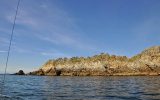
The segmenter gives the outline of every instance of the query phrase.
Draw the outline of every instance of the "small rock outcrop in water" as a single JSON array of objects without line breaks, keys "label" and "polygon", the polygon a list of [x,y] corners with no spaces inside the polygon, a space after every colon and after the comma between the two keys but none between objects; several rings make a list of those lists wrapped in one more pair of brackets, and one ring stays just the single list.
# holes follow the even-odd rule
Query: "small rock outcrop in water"
[{"label": "small rock outcrop in water", "polygon": [[111,55],[104,53],[90,57],[85,58],[83,57],[62,58],[61,58],[54,60],[50,60],[47,62],[38,70],[30,73],[32,75],[44,75],[63,76],[83,76],[106,75],[104,76],[113,75],[160,75],[160,46],[155,46],[145,50],[139,54],[134,56],[130,58],[128,58],[125,56],[121,56]]},{"label": "small rock outcrop in water", "polygon": [[25,74],[23,70],[18,70],[20,71],[14,74],[16,75],[25,75]]}]

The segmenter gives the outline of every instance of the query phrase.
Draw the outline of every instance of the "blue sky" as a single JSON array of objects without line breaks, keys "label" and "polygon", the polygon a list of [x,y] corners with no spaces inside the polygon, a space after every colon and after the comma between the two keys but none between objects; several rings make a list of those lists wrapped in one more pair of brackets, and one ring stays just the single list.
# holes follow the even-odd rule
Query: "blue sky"
[{"label": "blue sky", "polygon": [[[11,73],[22,69],[26,72],[32,71],[39,68],[43,64],[49,59],[52,59],[60,57],[85,56],[90,56],[104,52],[111,54],[121,55],[125,55],[130,57],[140,52],[146,48],[160,44],[160,0],[37,0],[21,0],[13,40],[13,44],[11,50],[11,55],[9,60],[9,64],[7,72]],[[6,58],[10,35],[14,16],[16,8],[17,0],[1,0],[0,3],[0,72],[3,72]]]}]

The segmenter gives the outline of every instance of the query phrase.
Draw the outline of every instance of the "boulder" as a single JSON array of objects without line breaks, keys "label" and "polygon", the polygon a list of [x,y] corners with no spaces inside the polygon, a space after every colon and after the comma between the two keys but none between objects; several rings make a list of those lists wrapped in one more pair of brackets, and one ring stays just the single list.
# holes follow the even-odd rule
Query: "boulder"
[{"label": "boulder", "polygon": [[15,75],[25,75],[24,71],[23,70],[19,70],[16,74],[15,72]]}]

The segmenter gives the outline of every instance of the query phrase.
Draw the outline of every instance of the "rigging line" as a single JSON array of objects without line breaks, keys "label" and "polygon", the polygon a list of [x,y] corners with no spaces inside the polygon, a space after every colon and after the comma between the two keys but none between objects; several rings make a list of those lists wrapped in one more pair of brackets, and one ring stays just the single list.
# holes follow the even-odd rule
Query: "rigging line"
[{"label": "rigging line", "polygon": [[13,37],[14,33],[15,26],[18,12],[20,1],[21,0],[18,0],[17,7],[16,8],[16,12],[14,18],[13,25],[11,33],[9,45],[8,50],[7,56],[6,60],[4,73],[3,78],[1,90],[1,95],[3,91],[3,87],[5,84],[6,73],[7,71],[8,63],[10,55],[10,53],[12,42]]}]

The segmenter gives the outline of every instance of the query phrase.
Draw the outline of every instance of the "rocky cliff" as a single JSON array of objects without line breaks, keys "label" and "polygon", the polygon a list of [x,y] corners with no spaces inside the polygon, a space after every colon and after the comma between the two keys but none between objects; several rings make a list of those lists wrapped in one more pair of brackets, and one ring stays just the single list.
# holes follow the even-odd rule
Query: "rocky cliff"
[{"label": "rocky cliff", "polygon": [[119,56],[111,55],[104,53],[90,57],[85,58],[83,57],[62,58],[61,58],[54,60],[50,60],[47,62],[38,70],[30,73],[32,75],[46,75],[61,76],[59,75],[66,76],[94,76],[94,75],[98,76],[103,75],[107,76],[110,75],[160,75],[160,46],[154,46],[143,51],[139,54],[132,57],[133,58],[128,58],[125,56]]}]

